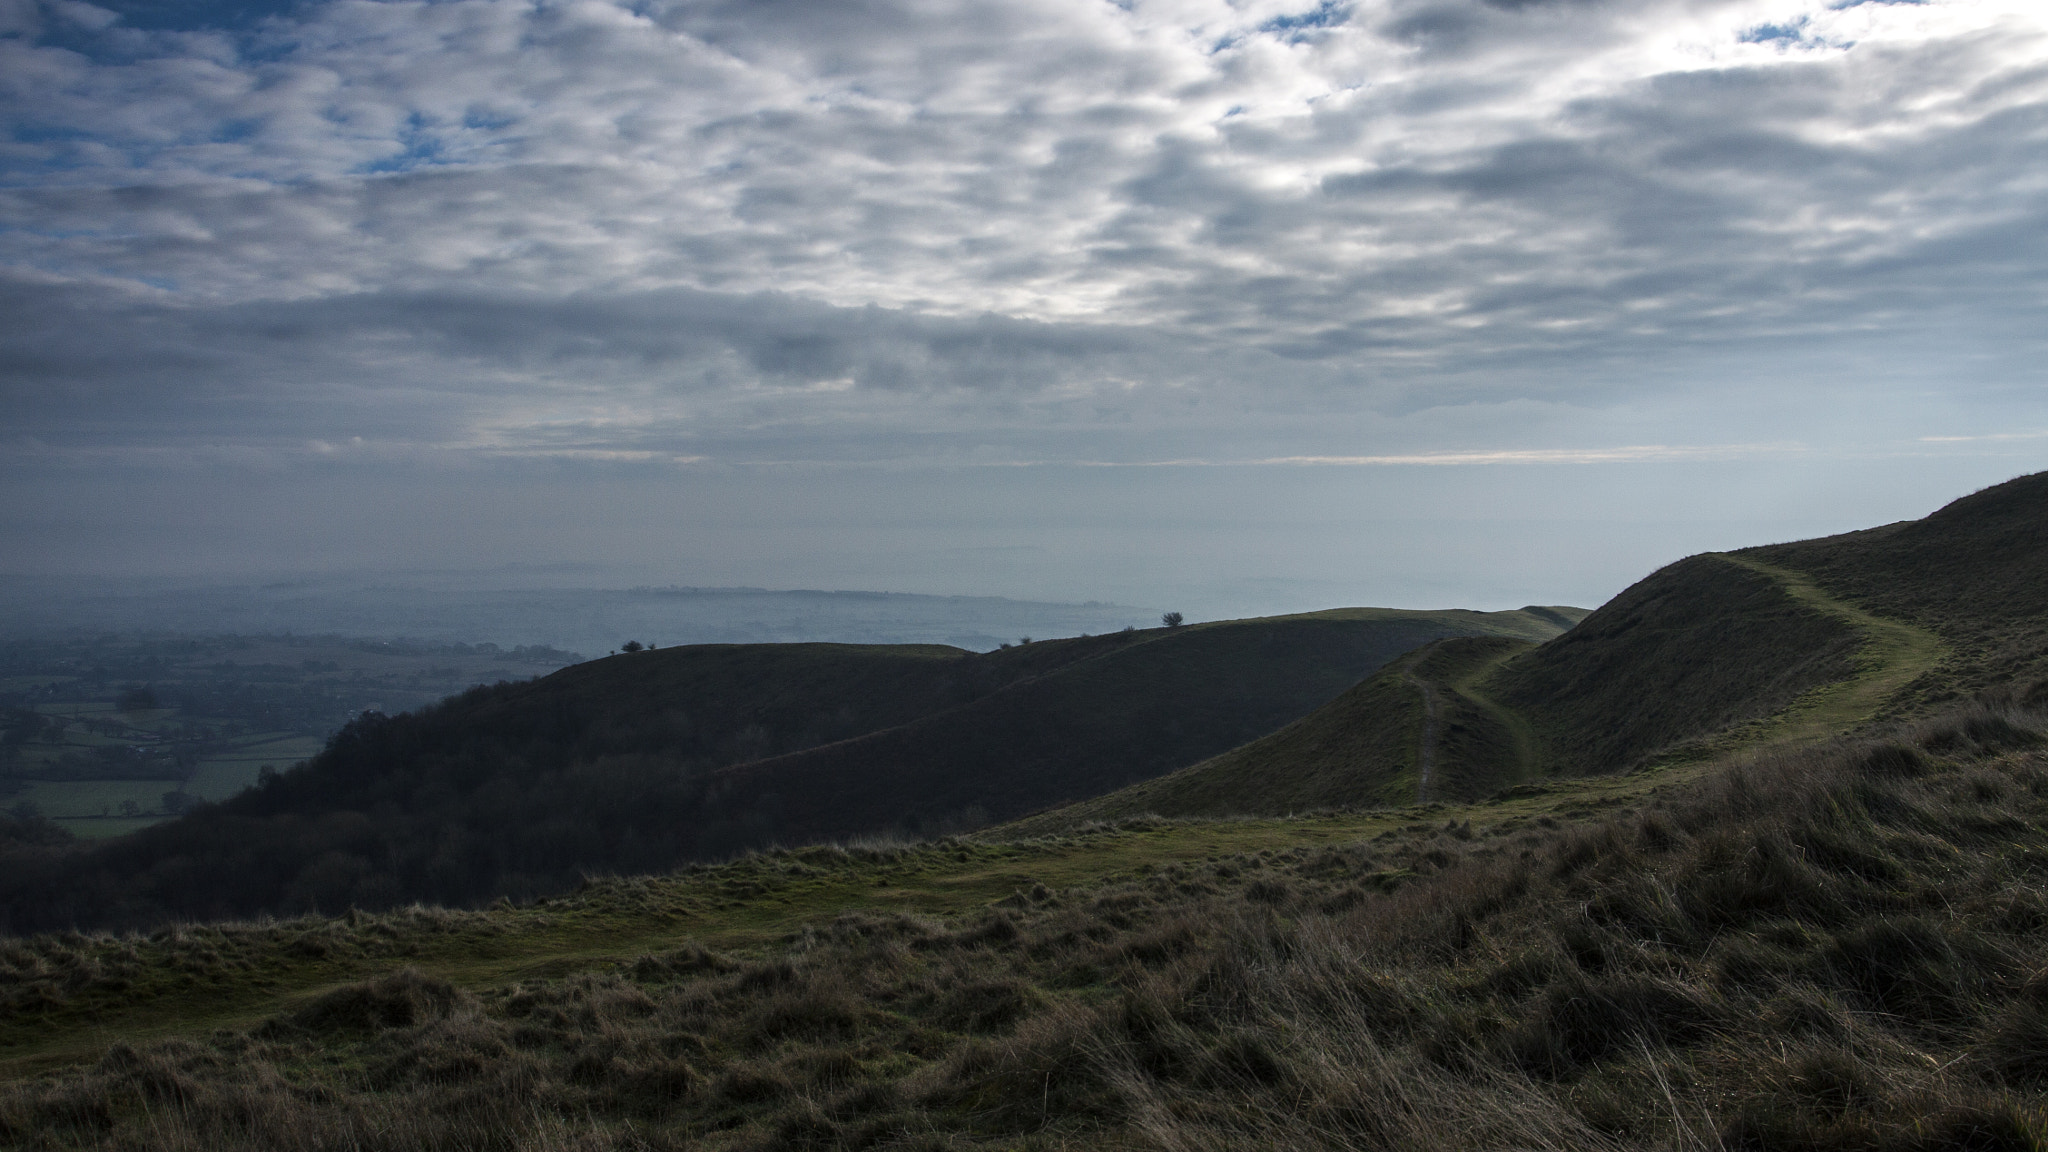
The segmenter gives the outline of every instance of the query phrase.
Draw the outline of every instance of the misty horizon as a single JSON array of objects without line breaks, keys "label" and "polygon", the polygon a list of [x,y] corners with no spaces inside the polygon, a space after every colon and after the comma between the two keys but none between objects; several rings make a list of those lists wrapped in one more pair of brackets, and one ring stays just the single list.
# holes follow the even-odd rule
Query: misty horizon
[{"label": "misty horizon", "polygon": [[592,583],[852,589],[1171,606],[1210,619],[1342,605],[1510,607],[1532,602],[1595,603],[1677,557],[1918,517],[1959,495],[2048,465],[2042,174],[2048,13],[2017,0],[1502,3],[1498,0],[874,3],[100,0],[4,0],[0,12],[0,486],[0,571],[238,582],[328,573],[594,564]]}]

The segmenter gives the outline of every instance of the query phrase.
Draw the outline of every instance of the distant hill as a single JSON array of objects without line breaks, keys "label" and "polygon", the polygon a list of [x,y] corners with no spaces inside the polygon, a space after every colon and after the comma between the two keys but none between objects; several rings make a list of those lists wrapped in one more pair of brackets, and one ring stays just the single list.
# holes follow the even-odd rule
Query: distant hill
[{"label": "distant hill", "polygon": [[1822,738],[1882,718],[1898,718],[1995,685],[2039,705],[2048,695],[2048,473],[2020,478],[1954,502],[1922,520],[1810,541],[1695,556],[1659,569],[1557,637],[1539,645],[1492,638],[1447,639],[1412,653],[1291,726],[1207,761],[1016,824],[1020,834],[1149,812],[1169,816],[1275,815],[1318,808],[1470,799],[1539,777],[1614,772],[1661,759],[1701,755],[1739,740]]},{"label": "distant hill", "polygon": [[1107,603],[1048,603],[1001,598],[878,592],[745,588],[556,586],[558,579],[598,575],[592,571],[510,570],[319,575],[264,584],[210,585],[136,578],[30,577],[0,572],[0,638],[50,638],[118,632],[263,635],[332,634],[446,644],[494,642],[507,648],[540,644],[599,654],[632,639],[668,645],[715,643],[936,643],[984,651],[1025,636],[1057,636],[1110,631],[1158,617],[1159,610]]},{"label": "distant hill", "polygon": [[421,899],[456,904],[563,889],[587,873],[650,872],[759,845],[862,835],[960,830],[1104,792],[1208,757],[1297,719],[1404,652],[1444,636],[1495,635],[1535,641],[1556,634],[1582,610],[1549,608],[1497,613],[1355,609],[1043,641],[978,654],[940,645],[701,645],[636,652],[574,666],[539,680],[480,688],[411,714],[365,717],[341,731],[320,756],[234,799],[104,845],[11,862],[0,882],[11,929],[67,924],[144,924],[167,918],[214,918],[310,908],[385,907]]}]

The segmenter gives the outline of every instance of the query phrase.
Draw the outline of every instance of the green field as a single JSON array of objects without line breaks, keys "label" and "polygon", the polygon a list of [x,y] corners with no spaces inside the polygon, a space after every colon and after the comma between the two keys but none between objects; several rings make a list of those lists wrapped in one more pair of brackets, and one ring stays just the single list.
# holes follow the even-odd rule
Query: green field
[{"label": "green field", "polygon": [[323,742],[314,737],[272,733],[262,733],[238,741],[232,751],[208,757],[200,762],[185,788],[188,793],[208,801],[224,800],[255,783],[262,768],[267,765],[281,772],[320,751]]},{"label": "green field", "polygon": [[123,802],[134,803],[146,813],[160,809],[163,794],[176,789],[180,782],[176,780],[146,780],[30,781],[15,798],[15,802],[26,800],[34,804],[45,815],[59,820],[120,815]]},{"label": "green field", "polygon": [[[74,704],[49,707],[44,714],[76,720],[80,717],[113,720],[125,726],[119,736],[87,731],[74,722],[63,734],[61,742],[42,741],[21,747],[14,765],[15,790],[0,800],[0,808],[27,804],[81,839],[96,840],[122,835],[172,818],[163,806],[163,794],[179,790],[200,800],[221,801],[254,784],[265,765],[283,771],[320,751],[323,741],[309,735],[265,731],[220,742],[221,750],[199,761],[188,780],[168,774],[158,778],[82,779],[35,779],[66,753],[132,745],[158,739],[158,730],[181,718],[173,708],[121,713],[110,705]],[[124,815],[123,804],[133,804],[133,814]]]}]

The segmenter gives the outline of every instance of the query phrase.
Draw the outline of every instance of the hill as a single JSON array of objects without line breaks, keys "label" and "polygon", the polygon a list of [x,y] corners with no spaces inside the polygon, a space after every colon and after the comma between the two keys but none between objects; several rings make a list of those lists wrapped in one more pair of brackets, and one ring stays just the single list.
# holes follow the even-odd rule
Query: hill
[{"label": "hill", "polygon": [[18,853],[0,876],[10,926],[120,925],[340,907],[384,908],[422,899],[457,905],[565,889],[583,874],[654,871],[759,845],[863,834],[914,834],[956,830],[1099,793],[1209,756],[1298,718],[1398,654],[1435,638],[1464,634],[1553,635],[1574,610],[1485,613],[1355,609],[1029,643],[981,655],[943,646],[703,645],[630,653],[571,667],[539,680],[481,688],[412,714],[364,717],[343,730],[318,757],[231,800],[92,849]]},{"label": "hill", "polygon": [[1502,640],[1449,639],[1413,654],[1279,732],[1186,769],[1022,821],[1016,831],[1039,832],[1144,813],[1172,816],[1276,815],[1319,808],[1472,798],[1535,779],[1621,771],[1772,740],[1824,738],[1879,720],[1912,715],[1994,686],[2037,704],[2048,698],[2048,474],[2023,477],[1965,497],[1918,521],[1814,540],[1689,557],[1652,573],[1554,639],[1520,646]]},{"label": "hill", "polygon": [[1734,554],[1802,572],[1833,595],[1854,602],[1877,616],[1925,628],[1943,639],[1954,655],[1912,688],[1909,704],[1922,708],[1994,688],[2048,700],[2048,538],[2048,471],[2017,478],[1953,502],[1925,518],[1827,538],[1748,549]]},{"label": "hill", "polygon": [[[569,894],[468,912],[426,907],[169,927],[146,936],[69,932],[0,939],[0,1145],[41,1148],[648,1150],[971,1149],[1749,1149],[2030,1152],[2048,1145],[2048,714],[2038,709],[2024,570],[2036,545],[2019,539],[2005,572],[1969,577],[2006,605],[1849,596],[1850,580],[1911,558],[1890,550],[1796,568],[1794,545],[1692,559],[1615,605],[1592,639],[1515,682],[1562,694],[1535,722],[1494,693],[1509,671],[1559,645],[1511,638],[1446,639],[1405,655],[1310,718],[1200,766],[1238,796],[1324,781],[1356,787],[1360,758],[1385,760],[1396,799],[1506,761],[1541,770],[1573,734],[1645,771],[1552,772],[1486,798],[1219,820],[1140,817],[1027,837],[1016,826],[924,841],[779,848],[661,876],[591,879]],[[1637,674],[1640,724],[1602,733],[1584,717],[1630,692],[1597,679]],[[1348,745],[1331,717],[1383,715],[1405,704],[1411,740],[1378,728]],[[1741,663],[1681,653],[1720,634],[1758,661],[1745,699]],[[1734,613],[1718,631],[1700,596]],[[1977,701],[1934,700],[1970,685]]]},{"label": "hill", "polygon": [[1584,778],[1564,790],[1474,806],[1219,822],[1146,820],[1043,839],[777,851],[665,877],[599,881],[528,907],[459,912],[426,908],[167,930],[146,938],[58,934],[0,944],[0,1144],[45,1149],[132,1147],[279,1152],[320,1149],[927,1149],[1385,1148],[2029,1150],[2048,1134],[2042,871],[2048,859],[2048,717],[1975,709],[1859,741],[1714,770],[1682,790],[1645,776]]},{"label": "hill", "polygon": [[843,836],[890,823],[943,827],[952,814],[971,811],[976,825],[1145,780],[1261,736],[1333,695],[1398,654],[1449,632],[1447,626],[1517,638],[1555,634],[1557,622],[1583,614],[1571,608],[1489,614],[1399,613],[1386,610],[1345,610],[1189,627],[1110,657],[1086,661],[971,704],[865,737],[731,768],[713,776],[709,788],[725,795],[777,796],[776,827],[793,843]]},{"label": "hill", "polygon": [[1460,785],[1473,771],[1489,775],[1499,761],[1515,757],[1518,730],[1469,688],[1470,679],[1532,646],[1530,641],[1500,637],[1439,640],[1392,663],[1306,718],[1195,766],[1017,822],[1005,832],[1025,835],[1067,827],[1081,820],[1107,820],[1139,815],[1277,816],[1323,808],[1397,807],[1435,796],[1467,791]]}]

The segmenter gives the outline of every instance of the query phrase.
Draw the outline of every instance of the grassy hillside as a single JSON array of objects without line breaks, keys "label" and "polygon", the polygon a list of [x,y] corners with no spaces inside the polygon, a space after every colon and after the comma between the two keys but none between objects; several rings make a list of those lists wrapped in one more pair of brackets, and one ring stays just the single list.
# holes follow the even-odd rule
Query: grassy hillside
[{"label": "grassy hillside", "polygon": [[1925,706],[1995,688],[2048,700],[2048,535],[2048,472],[2016,478],[1953,502],[1923,519],[1834,537],[1749,549],[1735,555],[1801,571],[1831,594],[1853,602],[1879,616],[1916,625],[1940,635],[1954,656],[1912,687],[1910,704]]},{"label": "grassy hillside", "polygon": [[1429,799],[1468,798],[1497,789],[1497,765],[1522,757],[1515,727],[1470,690],[1470,681],[1532,645],[1526,640],[1495,637],[1439,640],[1392,663],[1314,713],[1274,733],[1187,768],[1092,799],[1016,822],[1006,832],[1029,835],[1069,827],[1086,820],[1115,820],[1147,813],[1170,817],[1277,816],[1323,808],[1396,807]]},{"label": "grassy hillside", "polygon": [[2048,1135],[2048,1022],[2039,987],[2048,917],[2048,764],[2041,717],[1979,710],[1854,742],[1705,771],[1684,789],[1637,774],[1461,808],[1216,823],[1153,820],[1040,840],[777,852],[661,878],[605,881],[529,907],[458,913],[430,910],[167,930],[148,937],[44,936],[1,945],[0,1143],[29,1148],[265,1149],[1296,1148],[2033,1149]]},{"label": "grassy hillside", "polygon": [[1922,521],[1812,541],[1687,558],[1646,577],[1554,639],[1535,645],[1478,639],[1446,640],[1412,655],[1279,732],[1178,772],[1025,820],[1017,828],[1040,832],[1150,812],[1169,816],[1263,814],[1436,799],[1470,799],[1535,778],[1606,773],[1775,743],[1818,740],[1994,687],[2038,704],[2048,699],[2048,477],[2025,477],[1958,501]]},{"label": "grassy hillside", "polygon": [[1522,637],[1554,634],[1553,618],[1532,613],[1422,613],[1349,609],[1303,615],[1191,626],[1141,645],[1081,663],[963,707],[855,740],[730,769],[712,778],[712,794],[776,796],[776,827],[794,843],[851,834],[879,827],[943,826],[948,816],[971,811],[975,824],[1007,819],[1039,807],[1099,794],[1171,771],[1207,755],[1256,739],[1306,712],[1401,653],[1441,636],[1477,633]]},{"label": "grassy hillside", "polygon": [[1526,719],[1537,734],[1541,771],[1584,773],[1618,770],[1664,750],[1772,716],[1806,692],[1851,675],[1865,635],[1850,622],[1802,599],[1772,576],[1708,553],[1669,565],[1627,589],[1556,640],[1502,665],[1484,684],[1487,695]]},{"label": "grassy hillside", "polygon": [[125,925],[346,907],[385,908],[420,899],[455,905],[567,889],[584,873],[651,872],[757,845],[866,833],[929,833],[973,825],[1104,791],[1208,756],[1300,717],[1399,653],[1442,635],[1555,633],[1559,610],[1491,614],[1358,609],[1033,643],[981,655],[938,646],[711,645],[638,652],[576,666],[537,681],[478,689],[419,713],[358,720],[312,760],[249,794],[92,849],[15,851],[0,874],[7,923],[15,931],[72,924]]}]

